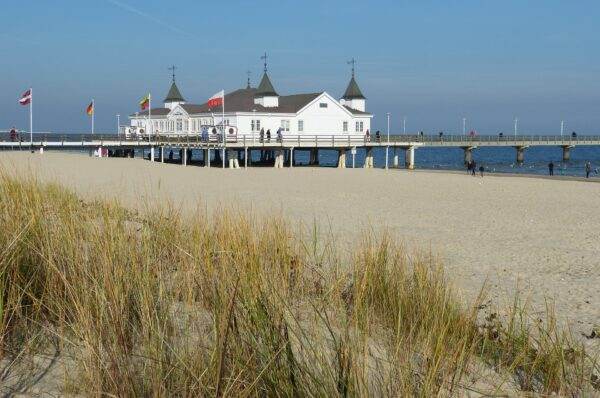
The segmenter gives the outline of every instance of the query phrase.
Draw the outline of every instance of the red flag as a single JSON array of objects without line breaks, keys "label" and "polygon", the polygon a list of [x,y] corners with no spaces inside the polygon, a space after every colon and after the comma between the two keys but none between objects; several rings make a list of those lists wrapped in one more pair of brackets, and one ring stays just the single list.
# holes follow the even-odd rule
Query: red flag
[{"label": "red flag", "polygon": [[22,105],[29,105],[31,102],[32,98],[31,89],[30,89],[25,92],[24,92],[19,100],[19,103]]},{"label": "red flag", "polygon": [[208,101],[208,106],[211,108],[219,106],[223,104],[224,92],[224,90],[221,90],[221,91],[212,96]]}]

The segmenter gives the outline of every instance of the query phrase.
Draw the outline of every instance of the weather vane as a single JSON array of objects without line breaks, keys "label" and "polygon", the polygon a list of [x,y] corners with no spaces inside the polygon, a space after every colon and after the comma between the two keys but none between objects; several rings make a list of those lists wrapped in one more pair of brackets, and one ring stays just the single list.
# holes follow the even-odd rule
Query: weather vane
[{"label": "weather vane", "polygon": [[265,74],[267,71],[267,54],[266,51],[262,57],[261,55],[261,60],[264,60],[264,70]]},{"label": "weather vane", "polygon": [[352,77],[356,76],[355,75],[355,67],[356,61],[353,57],[350,61],[347,61],[348,66],[349,65],[352,65]]},{"label": "weather vane", "polygon": [[171,72],[172,70],[172,80],[174,84],[175,82],[175,75],[176,67],[177,66],[173,65],[172,66],[168,68]]},{"label": "weather vane", "polygon": [[251,87],[250,80],[251,72],[249,69],[247,72],[246,70],[247,78],[247,88],[250,88]]}]

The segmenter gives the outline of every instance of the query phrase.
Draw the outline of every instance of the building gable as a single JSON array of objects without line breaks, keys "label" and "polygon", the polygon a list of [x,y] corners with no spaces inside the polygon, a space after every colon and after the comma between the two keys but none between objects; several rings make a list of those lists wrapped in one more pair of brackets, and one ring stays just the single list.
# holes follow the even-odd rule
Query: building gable
[{"label": "building gable", "polygon": [[297,114],[300,117],[302,113],[308,113],[313,114],[313,113],[326,115],[330,117],[338,116],[341,117],[355,117],[350,110],[343,106],[335,99],[327,93],[323,92],[313,100],[298,111]]},{"label": "building gable", "polygon": [[189,115],[187,111],[180,105],[176,105],[170,112],[169,111],[168,118],[185,117],[189,117]]}]

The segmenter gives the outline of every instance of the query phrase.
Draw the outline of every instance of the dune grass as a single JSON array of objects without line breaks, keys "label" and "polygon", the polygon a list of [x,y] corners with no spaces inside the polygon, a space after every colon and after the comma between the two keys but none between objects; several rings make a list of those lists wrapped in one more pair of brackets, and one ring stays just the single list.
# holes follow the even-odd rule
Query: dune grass
[{"label": "dune grass", "polygon": [[[569,334],[557,326],[550,308],[544,321],[532,320],[519,301],[501,316],[492,314],[482,319],[478,301],[467,307],[460,303],[445,278],[443,268],[430,255],[410,253],[384,233],[378,237],[367,235],[351,256],[340,256],[334,244],[323,242],[318,233],[303,235],[290,229],[283,218],[252,218],[233,211],[209,215],[201,212],[185,218],[170,208],[157,208],[137,214],[110,202],[85,202],[60,186],[39,184],[33,179],[21,181],[2,176],[0,180],[0,343],[4,378],[29,368],[16,365],[50,350],[59,360],[52,365],[61,370],[63,392],[87,395],[151,396],[453,396],[467,393],[512,394],[521,391],[583,396],[599,392],[597,364]],[[5,383],[5,391],[27,388],[27,383]],[[31,384],[41,377],[30,376]]]}]

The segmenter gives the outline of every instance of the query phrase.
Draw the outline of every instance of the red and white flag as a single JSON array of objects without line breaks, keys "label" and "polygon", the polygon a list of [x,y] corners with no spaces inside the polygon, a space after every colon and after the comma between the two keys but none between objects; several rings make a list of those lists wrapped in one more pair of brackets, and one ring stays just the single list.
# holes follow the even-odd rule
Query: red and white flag
[{"label": "red and white flag", "polygon": [[25,92],[24,92],[19,100],[19,103],[22,105],[28,105],[31,103],[32,97],[31,89],[30,89]]},{"label": "red and white flag", "polygon": [[221,90],[221,91],[213,95],[208,101],[208,106],[211,108],[219,106],[223,104],[224,96],[224,90]]}]

